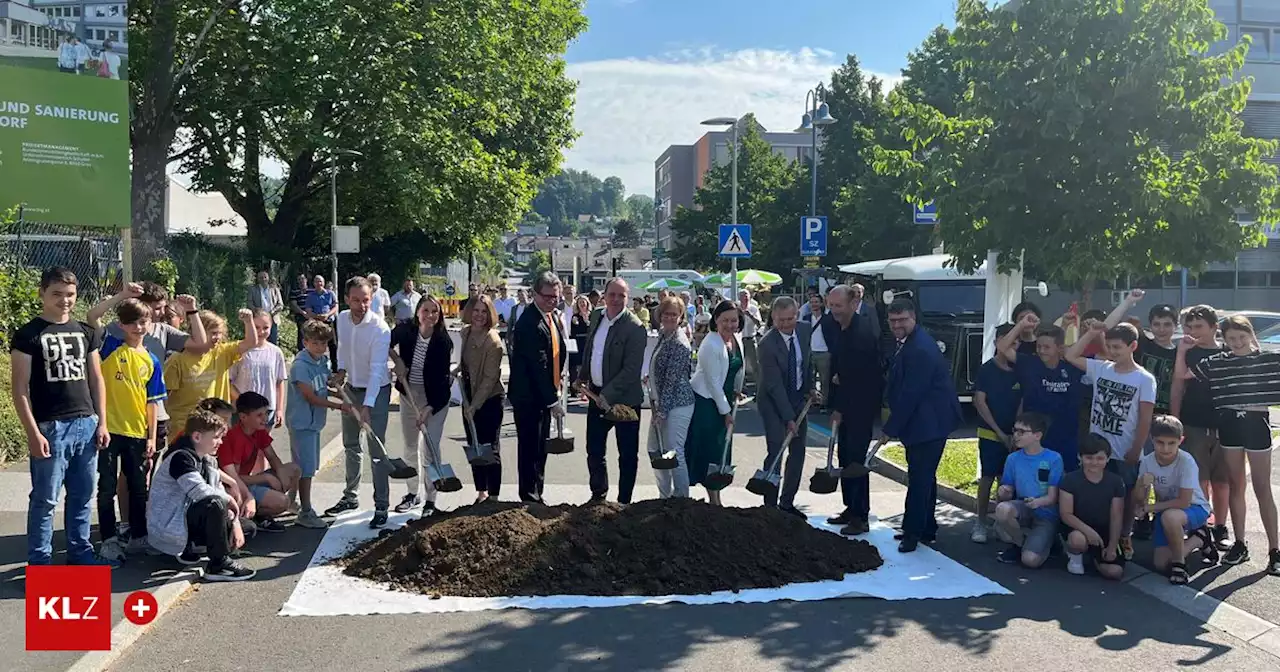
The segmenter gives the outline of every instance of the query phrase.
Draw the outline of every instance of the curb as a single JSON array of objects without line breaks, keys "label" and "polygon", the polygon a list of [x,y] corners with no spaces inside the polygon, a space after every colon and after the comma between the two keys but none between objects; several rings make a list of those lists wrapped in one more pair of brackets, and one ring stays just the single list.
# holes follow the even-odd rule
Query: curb
[{"label": "curb", "polygon": [[[938,483],[937,487],[939,500],[968,512],[973,513],[976,509],[977,503],[975,497],[955,489],[942,483]],[[907,482],[907,473],[906,469],[881,457],[877,457],[872,468],[873,472],[905,486]]]},{"label": "curb", "polygon": [[[154,619],[145,625],[137,625],[131,622],[127,618],[122,620],[111,629],[111,650],[86,652],[68,668],[66,672],[101,672],[107,669],[135,642],[151,627],[155,624],[174,606],[196,587],[194,580],[199,579],[199,574],[186,570],[176,576],[187,577],[169,581],[151,592],[157,602],[158,608]],[[322,447],[319,461],[321,470],[339,456],[343,451],[342,436],[339,434]]]}]

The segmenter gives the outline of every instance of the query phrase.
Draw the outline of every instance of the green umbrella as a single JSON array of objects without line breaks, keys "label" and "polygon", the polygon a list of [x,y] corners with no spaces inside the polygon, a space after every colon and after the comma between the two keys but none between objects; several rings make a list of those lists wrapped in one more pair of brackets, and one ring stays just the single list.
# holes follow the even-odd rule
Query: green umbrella
[{"label": "green umbrella", "polygon": [[688,281],[675,278],[661,278],[641,284],[636,287],[643,291],[650,291],[680,289],[685,289],[691,287],[692,283]]},{"label": "green umbrella", "polygon": [[[781,276],[771,272],[752,269],[737,271],[737,283],[741,286],[773,286],[783,282]],[[731,286],[732,275],[728,273],[719,273],[708,277],[704,280],[704,284],[715,286]]]}]

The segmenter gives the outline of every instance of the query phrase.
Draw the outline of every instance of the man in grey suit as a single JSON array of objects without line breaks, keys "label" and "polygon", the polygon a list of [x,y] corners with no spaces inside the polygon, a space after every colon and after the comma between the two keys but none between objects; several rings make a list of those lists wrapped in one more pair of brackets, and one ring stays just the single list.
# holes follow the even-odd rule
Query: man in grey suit
[{"label": "man in grey suit", "polygon": [[[804,514],[794,507],[794,498],[798,490],[804,466],[807,422],[803,417],[797,425],[796,419],[812,391],[812,377],[807,375],[811,362],[811,327],[798,321],[799,306],[792,297],[782,296],[773,301],[771,314],[774,327],[763,339],[759,347],[761,381],[766,381],[759,389],[757,405],[764,422],[768,454],[765,463],[765,469],[782,449],[790,450],[783,465],[780,498],[777,492],[766,496],[765,506],[777,506],[780,510],[804,518]],[[794,434],[788,446],[782,444],[788,430]]]},{"label": "man in grey suit", "polygon": [[590,389],[604,404],[603,408],[593,402],[588,406],[586,452],[592,502],[604,501],[608,492],[608,472],[605,458],[608,432],[615,429],[619,456],[618,502],[624,504],[630,503],[638,471],[640,421],[612,420],[605,416],[611,406],[616,404],[627,405],[638,412],[644,402],[641,374],[647,337],[646,327],[628,308],[629,287],[624,280],[615,277],[605,286],[605,308],[593,312],[578,379],[579,384]]},{"label": "man in grey suit", "polygon": [[248,289],[246,306],[251,310],[262,310],[271,316],[271,329],[267,340],[274,345],[278,343],[278,322],[279,316],[284,310],[284,304],[279,287],[273,283],[267,270],[262,270],[256,275],[257,283]]}]

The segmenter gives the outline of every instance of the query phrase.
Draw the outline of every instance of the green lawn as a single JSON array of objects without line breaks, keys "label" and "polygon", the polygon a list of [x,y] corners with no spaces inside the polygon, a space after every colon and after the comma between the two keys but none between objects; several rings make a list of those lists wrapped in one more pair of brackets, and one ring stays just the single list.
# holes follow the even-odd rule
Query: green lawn
[{"label": "green lawn", "polygon": [[58,69],[56,53],[51,52],[51,56],[46,58],[40,57],[0,56],[0,65],[46,70],[57,71]]},{"label": "green lawn", "polygon": [[[953,439],[948,442],[937,472],[938,482],[971,495],[976,495],[978,484],[975,479],[978,471],[978,439]],[[900,445],[886,446],[878,453],[879,457],[905,468],[906,464],[905,449]]]}]

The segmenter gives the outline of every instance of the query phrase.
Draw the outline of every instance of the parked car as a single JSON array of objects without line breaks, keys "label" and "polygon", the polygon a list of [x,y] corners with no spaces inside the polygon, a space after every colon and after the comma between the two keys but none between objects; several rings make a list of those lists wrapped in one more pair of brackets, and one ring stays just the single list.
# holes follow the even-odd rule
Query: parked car
[{"label": "parked car", "polygon": [[1280,351],[1280,323],[1279,323],[1267,329],[1256,333],[1259,344],[1263,351]]}]

